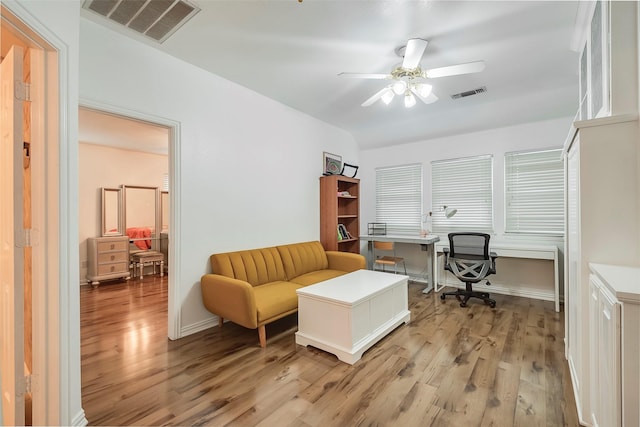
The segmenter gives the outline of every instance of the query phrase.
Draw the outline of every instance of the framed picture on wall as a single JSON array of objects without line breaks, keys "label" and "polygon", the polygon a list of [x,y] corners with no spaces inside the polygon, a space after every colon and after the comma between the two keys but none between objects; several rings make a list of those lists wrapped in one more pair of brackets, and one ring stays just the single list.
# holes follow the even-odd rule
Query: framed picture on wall
[{"label": "framed picture on wall", "polygon": [[340,156],[326,152],[323,152],[323,175],[336,175],[340,174],[342,167],[342,160],[341,156]]}]

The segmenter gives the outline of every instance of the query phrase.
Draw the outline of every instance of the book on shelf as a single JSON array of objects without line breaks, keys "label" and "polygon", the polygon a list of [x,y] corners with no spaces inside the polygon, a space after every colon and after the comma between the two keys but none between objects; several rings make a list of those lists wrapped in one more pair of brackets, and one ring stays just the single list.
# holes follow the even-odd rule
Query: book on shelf
[{"label": "book on shelf", "polygon": [[338,224],[337,229],[338,227],[338,240],[341,240],[352,239],[352,237],[344,225],[345,224]]}]

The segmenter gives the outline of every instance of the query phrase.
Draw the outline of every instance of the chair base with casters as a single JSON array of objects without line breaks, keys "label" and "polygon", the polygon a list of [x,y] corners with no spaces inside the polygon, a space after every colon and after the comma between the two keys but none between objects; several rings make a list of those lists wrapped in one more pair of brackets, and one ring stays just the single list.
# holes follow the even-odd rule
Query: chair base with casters
[{"label": "chair base with casters", "polygon": [[[481,291],[473,291],[472,285],[483,280],[489,275],[496,273],[495,262],[497,255],[493,252],[489,252],[489,235],[484,233],[449,233],[450,248],[444,248],[445,262],[445,270],[450,271],[461,281],[465,283],[465,289],[458,289],[454,292],[445,292],[440,295],[441,300],[445,300],[446,296],[455,296],[460,302],[460,307],[466,307],[470,298],[478,298],[495,309],[496,301],[490,298],[489,293]],[[486,284],[490,285],[488,279]]]},{"label": "chair base with casters", "polygon": [[486,292],[480,291],[474,291],[472,288],[472,283],[466,283],[466,290],[458,289],[454,292],[445,292],[440,295],[441,300],[445,300],[446,296],[455,296],[460,302],[460,307],[466,307],[468,302],[470,298],[477,298],[482,300],[491,307],[495,308],[496,304],[495,300],[490,298],[490,294]]}]

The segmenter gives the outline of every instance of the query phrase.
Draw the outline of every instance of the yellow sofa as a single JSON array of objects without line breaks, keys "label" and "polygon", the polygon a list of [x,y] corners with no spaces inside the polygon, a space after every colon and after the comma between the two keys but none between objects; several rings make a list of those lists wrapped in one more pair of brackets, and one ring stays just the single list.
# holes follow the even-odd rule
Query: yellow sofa
[{"label": "yellow sofa", "polygon": [[260,346],[266,347],[266,338],[265,325],[297,311],[298,305],[296,289],[346,274],[367,267],[365,257],[359,254],[333,251],[325,251],[319,241],[301,243],[210,255],[210,261],[213,273],[203,275],[201,279],[201,288],[204,305],[209,311],[218,316],[221,327],[225,318],[247,328],[258,329]]}]

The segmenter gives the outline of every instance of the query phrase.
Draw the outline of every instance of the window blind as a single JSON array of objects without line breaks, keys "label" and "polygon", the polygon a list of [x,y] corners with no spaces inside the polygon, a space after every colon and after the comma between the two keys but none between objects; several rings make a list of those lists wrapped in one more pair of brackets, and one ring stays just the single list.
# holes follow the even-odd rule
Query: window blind
[{"label": "window blind", "polygon": [[422,164],[417,164],[392,167],[376,168],[376,221],[386,223],[387,233],[392,234],[419,234],[421,226],[422,202]]},{"label": "window blind", "polygon": [[505,232],[514,233],[564,235],[564,167],[560,149],[521,153],[505,153]]},{"label": "window blind", "polygon": [[[442,234],[457,231],[493,232],[493,192],[492,179],[493,159],[491,155],[438,161],[432,162],[432,196],[433,232]],[[446,218],[444,211],[444,206],[458,210],[452,218]]]}]

